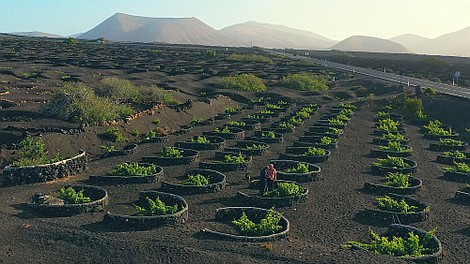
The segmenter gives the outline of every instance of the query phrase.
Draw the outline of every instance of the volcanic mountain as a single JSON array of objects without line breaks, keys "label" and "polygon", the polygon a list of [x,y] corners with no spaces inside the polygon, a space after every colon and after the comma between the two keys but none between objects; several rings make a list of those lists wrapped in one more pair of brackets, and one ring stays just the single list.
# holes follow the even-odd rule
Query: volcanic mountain
[{"label": "volcanic mountain", "polygon": [[352,36],[340,42],[332,47],[330,48],[333,49],[345,51],[361,51],[382,52],[396,53],[409,52],[406,48],[401,45],[397,43],[392,41],[379,38],[363,36]]},{"label": "volcanic mountain", "polygon": [[150,42],[161,42],[173,44],[193,44],[215,46],[233,46],[237,43],[230,40],[224,35],[196,18],[157,18],[134,16],[121,13],[117,13],[112,16],[89,31],[81,35],[79,38],[86,39],[95,39],[103,37],[112,41]]},{"label": "volcanic mountain", "polygon": [[329,39],[317,34],[308,31],[290,28],[282,25],[276,25],[264,23],[260,23],[251,21],[249,22],[232,25],[219,30],[234,41],[241,42],[245,46],[258,46],[270,48],[294,48],[317,49],[325,49],[330,47],[336,43],[336,41]]}]

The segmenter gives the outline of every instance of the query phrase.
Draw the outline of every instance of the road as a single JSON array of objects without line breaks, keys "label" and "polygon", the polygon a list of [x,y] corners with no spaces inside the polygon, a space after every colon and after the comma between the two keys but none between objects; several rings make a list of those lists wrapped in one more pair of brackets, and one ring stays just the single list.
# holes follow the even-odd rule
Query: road
[{"label": "road", "polygon": [[459,97],[470,99],[470,89],[464,87],[435,82],[428,80],[397,75],[397,74],[383,72],[365,68],[349,65],[331,62],[317,59],[309,57],[303,56],[294,55],[289,53],[277,52],[269,51],[276,54],[283,55],[293,58],[299,58],[309,60],[317,64],[334,69],[341,70],[354,73],[372,77],[396,83],[411,86],[420,86],[423,88],[433,88],[440,93],[449,95]]}]

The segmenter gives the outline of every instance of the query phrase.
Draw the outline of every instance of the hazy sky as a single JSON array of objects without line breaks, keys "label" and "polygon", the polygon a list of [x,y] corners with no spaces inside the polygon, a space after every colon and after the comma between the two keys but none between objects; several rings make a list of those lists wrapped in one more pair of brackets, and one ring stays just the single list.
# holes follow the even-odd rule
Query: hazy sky
[{"label": "hazy sky", "polygon": [[114,14],[118,12],[141,16],[162,17],[196,17],[214,28],[219,29],[232,24],[254,21],[278,24],[311,31],[329,38],[340,40],[353,35],[364,35],[388,38],[407,33],[412,33],[432,38],[470,26],[470,1],[466,0],[295,0],[0,0],[0,32],[42,31],[66,36],[87,31]]}]

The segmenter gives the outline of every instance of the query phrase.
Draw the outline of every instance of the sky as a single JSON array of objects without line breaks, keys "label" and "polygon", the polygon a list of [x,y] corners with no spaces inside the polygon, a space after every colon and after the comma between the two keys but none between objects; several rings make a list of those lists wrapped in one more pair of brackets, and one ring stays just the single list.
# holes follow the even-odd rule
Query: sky
[{"label": "sky", "polygon": [[196,17],[217,30],[233,24],[251,21],[284,25],[295,28],[307,30],[335,40],[341,40],[354,35],[362,35],[389,38],[399,35],[410,33],[432,38],[459,30],[470,26],[470,1],[465,0],[293,0],[0,0],[0,32],[20,32],[39,31],[67,36],[88,31],[112,15],[119,12],[133,15],[153,17]]}]

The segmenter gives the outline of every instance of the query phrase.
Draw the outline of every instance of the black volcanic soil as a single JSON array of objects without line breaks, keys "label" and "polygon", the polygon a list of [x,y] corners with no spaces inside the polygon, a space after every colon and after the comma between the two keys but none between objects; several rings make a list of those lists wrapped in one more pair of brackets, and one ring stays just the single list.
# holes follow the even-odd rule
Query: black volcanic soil
[{"label": "black volcanic soil", "polygon": [[[227,172],[227,187],[218,193],[183,196],[189,202],[189,221],[185,224],[142,231],[114,230],[101,223],[104,213],[90,213],[69,217],[43,217],[24,205],[35,192],[51,192],[71,182],[87,182],[88,175],[106,173],[115,165],[127,161],[139,161],[142,156],[160,151],[163,146],[168,146],[224,124],[225,120],[215,121],[213,125],[194,127],[189,134],[169,136],[169,142],[144,144],[132,155],[92,160],[85,174],[70,177],[59,181],[0,188],[0,263],[7,263],[231,263],[407,263],[401,259],[345,249],[343,245],[350,240],[368,241],[368,230],[385,231],[387,223],[373,223],[356,216],[362,209],[372,205],[375,197],[362,191],[364,182],[375,181],[380,177],[370,175],[370,167],[374,159],[369,157],[369,150],[376,147],[371,144],[376,112],[383,103],[380,96],[363,99],[328,162],[321,164],[321,180],[303,184],[310,190],[307,202],[288,208],[279,209],[291,222],[291,232],[287,240],[276,241],[271,244],[227,241],[205,236],[200,233],[201,229],[208,227],[221,231],[228,228],[214,221],[215,210],[222,206],[244,206],[235,196],[237,191],[247,187],[244,172]],[[19,46],[19,55],[0,53],[0,64],[0,86],[8,87],[11,92],[3,97],[16,102],[23,102],[19,106],[0,110],[1,116],[29,115],[34,120],[26,122],[0,122],[0,129],[14,124],[19,127],[60,126],[76,127],[77,125],[55,120],[48,120],[36,113],[39,104],[35,100],[48,100],[35,92],[43,89],[48,95],[61,80],[53,78],[54,68],[69,72],[82,81],[94,81],[92,74],[117,75],[140,84],[163,84],[169,89],[179,89],[173,93],[179,100],[198,99],[201,91],[210,91],[227,95],[213,98],[210,105],[197,101],[187,114],[178,112],[166,107],[159,113],[133,121],[130,125],[119,123],[123,131],[130,131],[134,128],[145,131],[156,117],[161,118],[161,125],[176,129],[179,125],[188,124],[192,117],[207,118],[224,111],[225,107],[243,103],[254,95],[247,93],[220,90],[214,87],[220,76],[201,77],[198,73],[171,74],[160,71],[129,73],[133,66],[124,66],[118,69],[97,69],[75,64],[75,59],[65,66],[55,66],[56,62],[46,57],[27,53],[38,43],[51,45],[41,52],[55,54],[54,49],[64,49],[63,45],[54,41],[4,37],[1,41]],[[418,126],[407,120],[406,129],[413,151],[412,158],[418,162],[418,171],[414,176],[423,180],[423,189],[415,196],[431,206],[430,220],[414,225],[425,230],[437,228],[437,235],[444,247],[443,263],[467,263],[470,259],[470,212],[468,207],[455,201],[453,197],[456,191],[464,188],[465,184],[443,180],[441,165],[434,162],[438,153],[428,150],[430,141],[423,138]],[[213,63],[213,68],[226,70],[230,74],[253,67],[238,63],[224,69],[229,64],[222,59],[212,62],[195,55],[195,47],[110,44],[103,46],[90,43],[88,48],[73,48],[79,57],[94,53],[103,58],[99,63],[112,65],[103,54],[113,54],[122,49],[136,54],[129,56],[129,63],[146,57],[136,55],[153,50],[160,50],[159,55],[147,60],[160,60],[165,67],[174,64],[197,66]],[[322,109],[293,132],[285,136],[285,142],[270,145],[270,152],[262,157],[255,157],[247,175],[257,178],[259,169],[265,166],[270,159],[274,159],[303,134],[307,126],[311,125],[339,101],[334,99],[340,95],[353,99],[358,99],[348,80],[344,81],[326,93],[312,94],[283,90],[273,83],[268,94],[294,102],[314,102],[322,105]],[[429,115],[453,126],[466,141],[470,140],[464,129],[470,126],[468,101],[442,96],[424,97],[425,110]],[[95,159],[100,153],[100,145],[107,144],[96,136],[107,127],[93,126],[76,135],[66,135],[55,133],[43,133],[49,148],[68,155],[74,154],[80,148],[86,148]],[[133,184],[129,185],[102,185],[109,192],[110,204],[106,210],[113,212],[130,212],[140,191],[155,188],[153,184]],[[302,67],[290,66],[284,71],[272,66],[265,66],[265,70],[252,70],[266,74],[265,81],[289,72],[302,71]],[[176,180],[189,168],[195,168],[197,164],[183,166],[165,167],[165,180]],[[48,79],[22,80],[20,73],[38,67]],[[261,109],[251,109],[234,116],[231,120],[238,120]],[[212,158],[215,151],[205,151],[201,153],[201,160]],[[399,89],[383,89],[380,94],[391,95]],[[27,84],[36,87],[31,91],[23,87]],[[2,149],[1,155],[9,156],[10,151]],[[34,62],[33,55],[45,62]],[[232,146],[235,142],[228,140],[227,145]],[[280,58],[279,63],[289,65]],[[178,52],[185,56],[174,56]],[[10,70],[16,74],[5,74]],[[296,110],[295,105],[288,113]]]}]

